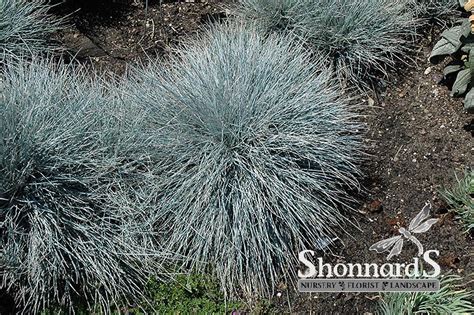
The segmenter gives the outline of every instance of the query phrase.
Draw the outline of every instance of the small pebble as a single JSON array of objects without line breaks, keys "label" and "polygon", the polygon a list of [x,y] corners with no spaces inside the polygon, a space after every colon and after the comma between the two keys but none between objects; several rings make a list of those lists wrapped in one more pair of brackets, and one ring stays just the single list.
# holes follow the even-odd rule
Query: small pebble
[{"label": "small pebble", "polygon": [[373,105],[374,107],[375,102],[370,96],[368,99],[368,105],[372,107]]}]

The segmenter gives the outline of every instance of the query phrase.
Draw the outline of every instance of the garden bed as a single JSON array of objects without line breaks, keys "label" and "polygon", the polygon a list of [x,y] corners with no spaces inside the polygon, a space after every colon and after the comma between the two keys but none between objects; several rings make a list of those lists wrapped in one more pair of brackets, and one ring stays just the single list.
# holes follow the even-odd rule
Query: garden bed
[{"label": "garden bed", "polygon": [[[379,240],[396,235],[399,226],[406,226],[427,201],[433,203],[433,212],[441,222],[419,238],[426,248],[440,250],[442,270],[465,276],[474,269],[468,253],[474,242],[470,235],[463,233],[463,227],[448,210],[446,205],[439,195],[440,190],[455,184],[456,175],[461,176],[466,169],[474,166],[474,143],[472,131],[473,118],[463,111],[461,100],[450,97],[448,88],[440,83],[443,79],[442,67],[429,64],[428,57],[437,36],[419,39],[418,54],[415,65],[403,70],[377,94],[365,98],[365,106],[362,111],[367,129],[367,144],[370,149],[364,168],[366,194],[361,200],[361,206],[353,216],[359,230],[350,226],[352,237],[343,237],[332,254],[324,256],[325,262],[384,262],[385,256],[369,251],[369,246]],[[146,14],[142,5],[134,6],[119,5],[90,10],[86,7],[73,15],[73,24],[58,36],[72,51],[76,51],[80,60],[104,71],[122,74],[127,64],[143,61],[148,55],[158,59],[167,57],[173,45],[198,31],[207,22],[225,17],[227,5],[232,5],[231,1],[206,1],[192,3],[165,3],[160,7],[158,3],[152,3]],[[285,312],[301,312],[357,314],[374,311],[378,294],[349,293],[329,294],[296,294],[282,282],[277,298],[273,298],[270,310]],[[405,243],[406,249],[399,260],[411,259],[416,253],[414,244]]]},{"label": "garden bed", "polygon": [[[362,97],[365,105],[360,109],[366,129],[366,143],[369,150],[362,170],[366,176],[363,181],[364,189],[358,199],[360,203],[356,212],[351,214],[351,220],[357,226],[347,226],[347,234],[342,233],[332,252],[323,255],[325,262],[370,263],[385,263],[385,255],[370,251],[369,247],[377,241],[397,235],[399,227],[406,227],[427,201],[433,203],[433,215],[441,220],[419,238],[425,248],[440,251],[439,262],[444,273],[449,272],[467,277],[473,270],[472,254],[473,238],[449,210],[447,205],[440,196],[440,191],[456,184],[456,176],[462,176],[466,169],[474,167],[474,117],[463,111],[461,99],[452,98],[447,87],[441,83],[443,79],[442,65],[431,65],[428,60],[431,49],[438,37],[438,25],[433,36],[420,37],[415,62],[405,69],[400,69],[398,75],[393,75],[377,93]],[[157,60],[169,57],[173,46],[199,31],[205,24],[224,18],[234,1],[209,1],[193,2],[166,2],[160,5],[158,1],[152,1],[146,12],[142,4],[99,4],[79,6],[73,0],[56,8],[56,14],[71,14],[69,26],[56,35],[56,39],[64,44],[81,62],[101,71],[121,75],[129,64],[144,62],[149,57]],[[377,293],[325,293],[315,294],[297,293],[284,282],[275,289],[278,293],[267,308],[269,312],[288,313],[361,314],[375,311],[378,298]],[[405,249],[396,261],[407,261],[416,255],[416,248],[411,242],[405,242]]]}]

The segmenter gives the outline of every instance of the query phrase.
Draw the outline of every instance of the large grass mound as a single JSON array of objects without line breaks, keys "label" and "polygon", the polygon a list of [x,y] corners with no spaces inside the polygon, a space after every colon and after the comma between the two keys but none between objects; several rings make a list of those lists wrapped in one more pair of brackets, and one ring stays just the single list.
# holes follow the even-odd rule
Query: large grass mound
[{"label": "large grass mound", "polygon": [[335,236],[343,233],[345,218],[341,210],[352,201],[346,189],[359,187],[356,179],[361,141],[353,109],[335,88],[329,71],[320,65],[310,63],[310,54],[299,44],[295,44],[290,36],[262,36],[251,26],[228,24],[211,30],[176,50],[177,58],[168,65],[155,64],[133,70],[129,80],[130,100],[146,111],[144,139],[150,142],[151,158],[155,164],[156,186],[154,196],[158,201],[157,210],[171,250],[186,257],[185,261],[199,271],[212,267],[227,292],[268,293],[273,289],[278,280],[288,276],[289,281],[296,279],[297,251],[306,246],[312,248],[323,247]]}]

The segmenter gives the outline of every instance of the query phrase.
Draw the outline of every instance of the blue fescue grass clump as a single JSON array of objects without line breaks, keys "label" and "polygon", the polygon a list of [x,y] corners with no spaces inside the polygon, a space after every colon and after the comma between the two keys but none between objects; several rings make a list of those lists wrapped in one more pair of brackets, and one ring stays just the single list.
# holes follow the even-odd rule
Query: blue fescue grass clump
[{"label": "blue fescue grass clump", "polygon": [[277,35],[263,36],[252,26],[234,23],[216,27],[176,50],[177,58],[168,65],[153,64],[135,69],[128,79],[129,99],[148,111],[143,124],[148,130],[143,135],[150,143],[151,157],[155,164],[157,211],[160,222],[166,229],[166,242],[172,251],[186,257],[185,262],[199,272],[213,269],[226,293],[269,294],[279,280],[295,281],[298,250],[304,247],[317,248],[343,232],[344,215],[341,209],[348,206],[352,200],[345,188],[358,188],[358,163],[361,149],[360,128],[352,107],[330,79],[331,73],[321,65],[309,63],[311,55],[290,37]]},{"label": "blue fescue grass clump", "polygon": [[263,32],[282,32],[289,33],[303,40],[315,50],[326,56],[328,61],[333,67],[338,78],[345,84],[349,82],[364,87],[364,83],[373,78],[374,73],[386,73],[387,69],[393,67],[410,48],[410,42],[416,32],[415,13],[413,2],[408,0],[262,0],[241,0],[241,5],[236,14],[245,20],[256,21],[260,25]]},{"label": "blue fescue grass clump", "polygon": [[54,16],[48,13],[51,7],[46,1],[40,0],[35,0],[31,1],[25,0],[0,0],[0,62],[3,62],[6,56],[29,56],[52,51],[53,47],[48,38],[63,25],[63,19]]},{"label": "blue fescue grass clump", "polygon": [[140,299],[142,286],[161,269],[155,267],[151,258],[159,255],[153,244],[154,240],[151,223],[142,200],[135,193],[147,172],[139,158],[128,154],[133,151],[134,139],[125,131],[134,124],[133,116],[128,114],[128,121],[123,119],[124,110],[115,106],[99,82],[88,73],[72,66],[44,61],[9,63],[1,73],[0,98],[0,287],[9,291],[26,313],[35,313],[48,308],[74,308],[76,304],[94,305],[106,312],[113,303],[123,303],[129,296]]},{"label": "blue fescue grass clump", "polygon": [[466,228],[467,232],[474,232],[474,170],[466,172],[463,178],[459,179],[457,185],[451,189],[443,191],[442,194],[444,198],[453,209],[460,217]]}]

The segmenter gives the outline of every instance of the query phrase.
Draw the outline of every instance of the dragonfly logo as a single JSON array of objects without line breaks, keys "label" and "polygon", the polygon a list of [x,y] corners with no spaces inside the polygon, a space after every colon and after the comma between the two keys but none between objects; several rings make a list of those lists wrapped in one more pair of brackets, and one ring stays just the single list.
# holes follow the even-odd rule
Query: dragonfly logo
[{"label": "dragonfly logo", "polygon": [[369,249],[375,251],[379,253],[385,252],[389,252],[386,260],[390,260],[391,258],[400,254],[402,250],[405,239],[410,241],[416,245],[418,249],[418,256],[423,255],[424,251],[423,246],[414,234],[418,234],[423,233],[429,230],[431,226],[438,222],[438,219],[430,219],[426,220],[429,216],[431,208],[431,204],[427,203],[419,213],[415,217],[410,223],[408,229],[402,227],[397,231],[401,234],[394,237],[380,241],[372,245]]}]

